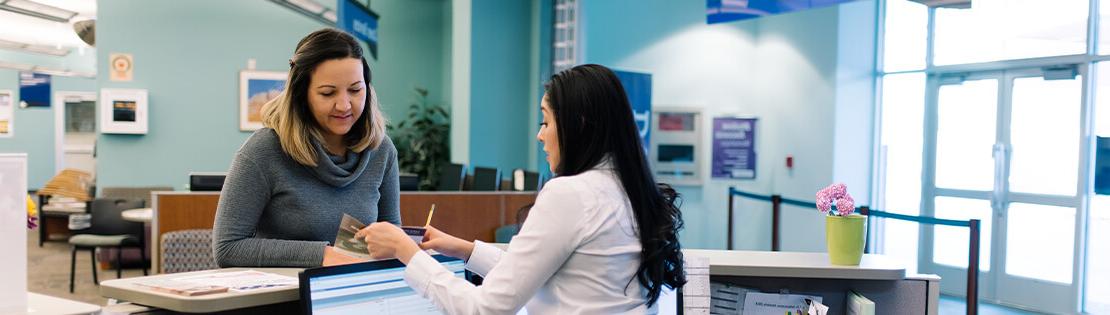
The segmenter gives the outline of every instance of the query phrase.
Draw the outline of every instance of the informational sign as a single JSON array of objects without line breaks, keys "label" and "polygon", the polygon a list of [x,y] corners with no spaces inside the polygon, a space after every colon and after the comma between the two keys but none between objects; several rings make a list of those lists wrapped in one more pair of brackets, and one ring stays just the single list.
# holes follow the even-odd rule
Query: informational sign
[{"label": "informational sign", "polygon": [[378,38],[378,25],[379,15],[375,13],[365,6],[355,0],[339,0],[337,14],[337,24],[338,28],[351,34],[357,38],[367,43],[372,56],[376,59]]},{"label": "informational sign", "polygon": [[712,140],[712,159],[711,174],[712,178],[737,179],[754,179],[756,175],[756,162],[755,141],[757,118],[715,117],[713,121]]},{"label": "informational sign", "polygon": [[707,24],[712,24],[757,18],[764,16],[780,14],[804,10],[849,2],[858,0],[707,0]]},{"label": "informational sign", "polygon": [[0,90],[0,138],[11,138],[14,134],[14,102],[11,90]]},{"label": "informational sign", "polygon": [[111,68],[110,73],[110,81],[129,82],[133,80],[133,69],[134,68],[133,57],[131,54],[117,53],[112,53],[109,57],[109,63]]},{"label": "informational sign", "polygon": [[20,72],[20,96],[21,100],[20,107],[50,107],[51,75],[29,72]]},{"label": "informational sign", "polygon": [[638,127],[645,155],[647,155],[649,151],[651,131],[652,105],[651,99],[652,87],[652,79],[650,74],[624,71],[614,71],[614,72],[623,85],[632,108],[634,118]]}]

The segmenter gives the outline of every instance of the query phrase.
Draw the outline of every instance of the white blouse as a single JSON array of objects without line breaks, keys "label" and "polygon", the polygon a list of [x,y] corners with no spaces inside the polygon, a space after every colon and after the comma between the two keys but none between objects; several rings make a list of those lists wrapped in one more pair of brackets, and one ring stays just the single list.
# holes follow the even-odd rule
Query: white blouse
[{"label": "white blouse", "polygon": [[429,299],[447,314],[514,314],[525,304],[529,314],[591,314],[656,313],[656,307],[646,308],[646,291],[635,276],[640,263],[641,247],[631,206],[618,178],[611,168],[603,166],[574,176],[564,176],[553,179],[544,186],[519,233],[511,241],[506,252],[477,240],[466,268],[484,277],[483,285],[477,286],[455,276],[424,252],[419,252],[410,260],[405,272],[405,280],[418,294]]}]

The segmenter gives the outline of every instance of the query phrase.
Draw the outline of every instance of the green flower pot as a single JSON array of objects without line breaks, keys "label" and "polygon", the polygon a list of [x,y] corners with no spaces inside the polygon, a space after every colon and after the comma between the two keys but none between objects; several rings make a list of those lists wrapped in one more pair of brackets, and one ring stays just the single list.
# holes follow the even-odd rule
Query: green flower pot
[{"label": "green flower pot", "polygon": [[826,216],[826,231],[827,249],[831,264],[836,265],[859,265],[863,252],[866,216],[854,214],[847,216]]}]

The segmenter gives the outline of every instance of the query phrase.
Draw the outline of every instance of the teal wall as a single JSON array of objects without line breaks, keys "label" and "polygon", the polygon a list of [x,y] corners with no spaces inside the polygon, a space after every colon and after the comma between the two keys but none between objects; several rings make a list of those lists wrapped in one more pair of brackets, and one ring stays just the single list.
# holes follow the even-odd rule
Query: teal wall
[{"label": "teal wall", "polygon": [[[308,33],[323,27],[320,23],[268,1],[230,1],[208,0],[157,2],[133,0],[100,0],[98,10],[98,47],[104,61],[109,53],[120,52],[135,55],[134,82],[113,82],[108,79],[107,62],[100,62],[97,82],[100,88],[136,88],[149,90],[149,132],[145,135],[100,135],[98,150],[98,187],[164,185],[183,189],[190,171],[226,171],[234,152],[251,133],[238,130],[238,71],[245,69],[248,59],[256,59],[258,70],[285,71],[297,41]],[[402,119],[412,98],[412,86],[428,87],[433,102],[442,102],[445,71],[444,1],[376,0],[371,8],[381,15],[378,60],[370,60],[375,85],[386,113],[394,122]]]},{"label": "teal wall", "polygon": [[[36,107],[18,108],[19,92],[19,71],[6,69],[0,69],[0,90],[11,90],[16,103],[14,122],[14,136],[10,138],[0,138],[0,152],[9,153],[28,153],[28,189],[34,190],[39,188],[55,174],[55,149],[54,106],[47,108]],[[52,102],[55,93],[59,91],[68,91],[91,92],[96,91],[96,80],[85,78],[52,76],[51,91]]]},{"label": "teal wall", "polygon": [[[834,176],[834,160],[852,157],[835,155],[833,141],[870,143],[870,136],[846,131],[841,133],[842,139],[834,139],[837,123],[833,118],[840,103],[855,103],[871,109],[869,97],[837,99],[842,71],[866,72],[870,65],[862,62],[841,63],[852,59],[841,55],[839,47],[855,44],[840,40],[874,37],[873,29],[845,28],[846,32],[864,32],[847,37],[839,31],[841,11],[851,12],[860,24],[874,23],[874,1],[863,1],[853,6],[837,6],[737,22],[706,25],[704,1],[628,0],[580,1],[582,63],[598,63],[618,69],[651,73],[653,77],[653,106],[702,110],[702,126],[709,127],[713,116],[752,116],[760,118],[757,132],[758,178],[746,181],[705,179],[702,185],[678,187],[683,197],[683,211],[687,229],[680,235],[684,246],[694,248],[724,248],[726,243],[727,191],[730,186],[757,193],[779,193],[791,198],[810,199],[816,191],[843,176],[856,176],[859,172],[841,172]],[[736,249],[770,249],[770,204],[743,200],[735,202],[734,239]],[[784,250],[824,251],[823,219],[813,209],[784,208],[784,227],[787,231],[802,230],[806,233],[783,233]],[[704,128],[702,136],[703,175],[709,172],[710,132]],[[849,188],[859,201],[866,200],[868,185],[854,185]],[[853,124],[870,125],[869,115],[856,120],[839,120]],[[783,161],[789,155],[795,158],[795,169],[786,169]],[[843,50],[869,57],[874,52]],[[855,154],[866,158],[870,156],[870,149]]]},{"label": "teal wall", "polygon": [[474,0],[472,6],[470,97],[470,164],[474,166],[499,167],[506,173],[515,168],[529,167],[530,141],[535,141],[529,124],[533,106],[540,106],[532,98],[535,79],[532,70],[532,30],[534,1]]}]

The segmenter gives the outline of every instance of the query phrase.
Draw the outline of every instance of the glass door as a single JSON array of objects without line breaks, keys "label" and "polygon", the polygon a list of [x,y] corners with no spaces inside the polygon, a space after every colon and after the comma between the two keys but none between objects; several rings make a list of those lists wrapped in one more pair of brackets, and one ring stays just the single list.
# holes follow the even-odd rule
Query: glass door
[{"label": "glass door", "polygon": [[[939,218],[967,220],[973,218],[981,220],[980,269],[980,298],[1003,304],[1019,305],[1053,313],[1075,313],[1078,309],[1079,232],[1082,201],[1079,192],[1084,153],[1082,145],[1086,123],[1083,105],[1085,68],[1068,66],[1046,69],[1027,69],[971,73],[937,74],[929,76],[927,122],[935,132],[926,134],[926,164],[923,206],[926,213]],[[968,243],[967,228],[943,227],[922,227],[923,246],[920,264],[922,272],[943,276],[942,293],[963,296],[966,292]]]}]

